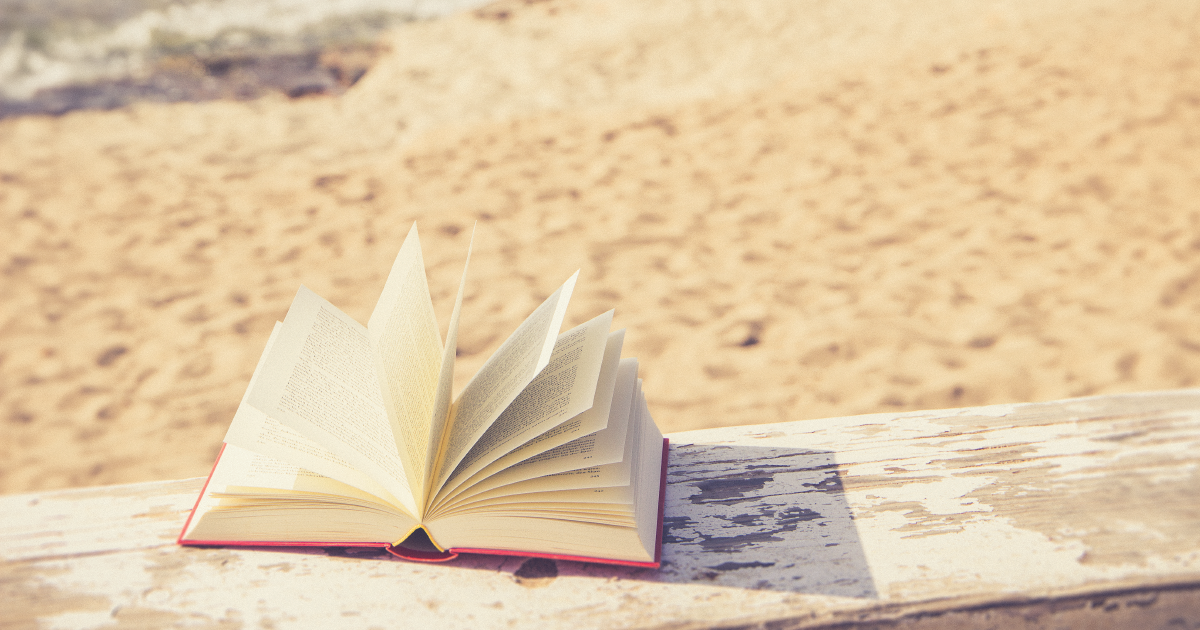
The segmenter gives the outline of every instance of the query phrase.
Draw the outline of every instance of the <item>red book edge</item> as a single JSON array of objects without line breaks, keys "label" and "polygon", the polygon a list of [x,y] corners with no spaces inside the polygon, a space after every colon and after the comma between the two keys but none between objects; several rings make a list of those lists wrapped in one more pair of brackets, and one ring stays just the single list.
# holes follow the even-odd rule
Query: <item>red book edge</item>
[{"label": "red book edge", "polygon": [[556,559],[658,569],[661,565],[663,528],[669,447],[669,438],[663,438],[663,454],[661,467],[659,507],[655,548],[655,558],[653,562],[644,562],[559,554],[471,548],[452,548],[443,553],[425,552],[394,547],[391,543],[338,542],[334,541],[312,542],[221,541],[183,539],[205,493],[225,448],[224,444],[176,542],[180,545],[187,546],[320,547],[340,547],[383,548],[395,556],[406,560],[422,562],[443,562],[452,560],[462,553]]}]

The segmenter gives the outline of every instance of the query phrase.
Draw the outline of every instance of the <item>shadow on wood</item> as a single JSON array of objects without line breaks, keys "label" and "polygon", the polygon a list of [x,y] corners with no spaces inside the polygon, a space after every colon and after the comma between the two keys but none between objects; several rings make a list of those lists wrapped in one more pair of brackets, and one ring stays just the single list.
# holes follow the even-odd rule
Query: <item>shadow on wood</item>
[{"label": "shadow on wood", "polygon": [[664,525],[664,566],[654,579],[671,583],[704,582],[727,587],[777,590],[848,597],[876,597],[876,591],[833,452],[769,447],[685,444],[672,447],[667,508]]}]

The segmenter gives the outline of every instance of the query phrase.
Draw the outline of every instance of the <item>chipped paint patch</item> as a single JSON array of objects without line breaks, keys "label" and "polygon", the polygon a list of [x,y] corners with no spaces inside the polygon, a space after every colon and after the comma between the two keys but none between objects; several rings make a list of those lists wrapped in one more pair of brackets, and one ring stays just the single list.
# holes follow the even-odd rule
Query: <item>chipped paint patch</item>
[{"label": "chipped paint patch", "polygon": [[[831,452],[754,446],[680,444],[672,447],[664,536],[664,566],[658,579],[675,583],[697,581],[748,588],[855,597],[874,597],[874,586],[845,494],[837,462]],[[713,567],[754,567],[754,571],[719,570]],[[819,567],[812,570],[797,570],[804,565]]]}]

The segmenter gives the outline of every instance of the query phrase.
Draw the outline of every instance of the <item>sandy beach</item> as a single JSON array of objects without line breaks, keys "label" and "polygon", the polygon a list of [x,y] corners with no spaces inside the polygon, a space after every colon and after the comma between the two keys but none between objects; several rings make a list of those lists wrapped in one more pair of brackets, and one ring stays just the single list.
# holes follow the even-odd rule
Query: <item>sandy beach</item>
[{"label": "sandy beach", "polygon": [[979,2],[952,2],[531,0],[504,3],[392,30],[375,65],[343,95],[163,104],[0,119],[0,493],[206,475],[273,324],[302,283],[365,323],[407,229],[418,222],[435,306],[445,329],[473,224],[479,223],[463,314],[456,382],[461,385],[531,310],[576,269],[582,270],[567,325],[615,308],[617,326],[627,327],[626,355],[639,357],[650,410],[664,432],[890,411],[980,405],[1196,386],[1200,376],[1200,5],[1193,2],[1020,2],[981,9]]}]

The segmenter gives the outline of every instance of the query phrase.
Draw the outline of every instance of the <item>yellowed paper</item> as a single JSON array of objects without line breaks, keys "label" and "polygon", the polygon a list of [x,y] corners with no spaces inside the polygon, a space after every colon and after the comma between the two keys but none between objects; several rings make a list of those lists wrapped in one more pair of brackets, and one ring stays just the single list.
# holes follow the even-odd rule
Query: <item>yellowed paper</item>
[{"label": "yellowed paper", "polygon": [[532,313],[486,362],[463,390],[451,409],[448,431],[436,470],[434,489],[439,489],[469,449],[504,410],[548,363],[564,317],[566,308],[578,276],[577,271]]},{"label": "yellowed paper", "polygon": [[613,312],[609,312],[559,335],[549,363],[503,412],[471,448],[443,487],[443,491],[456,487],[456,480],[465,480],[486,466],[532,439],[588,410],[594,404]]},{"label": "yellowed paper", "polygon": [[183,537],[194,540],[211,540],[314,541],[335,540],[368,542],[377,540],[380,535],[416,522],[412,516],[358,489],[308,470],[228,443]]},{"label": "yellowed paper", "polygon": [[342,458],[296,431],[271,418],[246,402],[250,389],[254,387],[268,354],[283,324],[276,323],[236,413],[223,442],[274,458],[350,485],[406,511],[413,512],[412,507],[406,506],[377,482],[354,468]]},{"label": "yellowed paper", "polygon": [[248,404],[329,450],[378,483],[416,512],[402,462],[396,451],[396,441],[384,407],[367,331],[363,326],[306,288],[301,287],[246,399]]},{"label": "yellowed paper", "polygon": [[[621,362],[620,356],[624,337],[624,330],[619,330],[608,334],[601,365],[591,406],[586,410],[541,434],[523,443],[516,449],[468,476],[459,473],[445,485],[434,503],[434,507],[448,501],[471,486],[507,468],[578,438],[604,429],[608,426],[610,411],[616,387],[618,369]],[[614,451],[619,454],[622,450],[619,445]]]},{"label": "yellowed paper", "polygon": [[417,504],[421,506],[429,462],[429,444],[433,438],[431,431],[442,365],[443,348],[428,286],[417,230],[414,223],[395,259],[383,290],[366,327],[388,422],[393,438],[392,450],[398,453]]},{"label": "yellowed paper", "polygon": [[424,471],[425,483],[422,484],[419,501],[424,510],[432,493],[433,474],[432,467],[435,463],[445,441],[448,418],[450,412],[454,370],[457,350],[457,336],[466,280],[474,241],[474,230],[473,230],[460,283],[447,332],[447,338],[441,361],[441,365],[431,420],[430,437],[427,447],[426,464]]},{"label": "yellowed paper", "polygon": [[440,515],[451,513],[479,500],[508,496],[513,497],[528,493],[628,485],[636,439],[640,432],[640,407],[636,402],[636,373],[633,373],[634,392],[621,392],[622,387],[618,384],[618,393],[625,398],[614,403],[608,431],[618,432],[624,438],[614,462],[589,466],[566,468],[579,460],[577,452],[568,456],[517,465],[480,481],[457,495],[439,504],[433,512]]},{"label": "yellowed paper", "polygon": [[554,490],[576,487],[594,487],[622,485],[628,482],[628,467],[620,463],[628,461],[630,447],[628,438],[635,429],[637,418],[632,415],[637,409],[634,403],[638,392],[637,359],[622,359],[620,364],[607,427],[601,431],[575,440],[481,479],[439,505],[439,511],[442,507],[460,504],[474,496],[501,487],[507,488],[505,494]]}]

